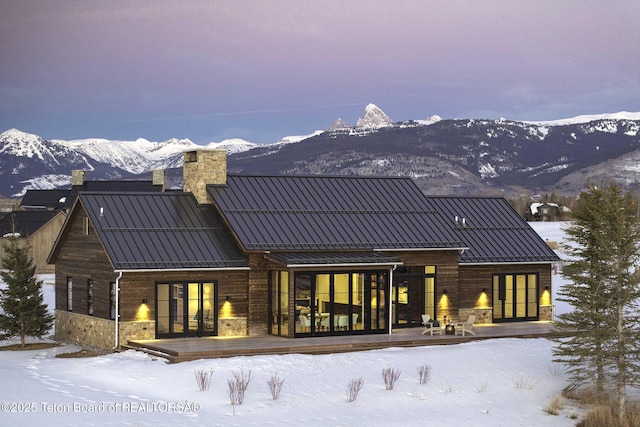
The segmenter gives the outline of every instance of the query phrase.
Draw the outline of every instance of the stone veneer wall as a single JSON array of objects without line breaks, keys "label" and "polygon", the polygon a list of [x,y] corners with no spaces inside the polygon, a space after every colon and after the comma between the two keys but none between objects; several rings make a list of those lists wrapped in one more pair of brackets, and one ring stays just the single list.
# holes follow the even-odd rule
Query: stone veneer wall
[{"label": "stone veneer wall", "polygon": [[188,151],[184,153],[183,180],[183,190],[186,192],[192,192],[197,200],[199,204],[210,204],[208,192],[206,186],[210,184],[224,185],[226,182],[227,169],[226,158],[226,150],[200,150]]},{"label": "stone veneer wall", "polygon": [[483,308],[462,308],[458,310],[458,322],[462,323],[466,321],[470,315],[475,314],[476,318],[474,324],[491,324],[493,321],[493,309],[489,307]]},{"label": "stone veneer wall", "polygon": [[247,317],[230,317],[228,318],[222,318],[218,319],[218,336],[247,336]]},{"label": "stone veneer wall", "polygon": [[541,305],[539,309],[539,320],[544,321],[552,321],[553,319],[553,305]]},{"label": "stone veneer wall", "polygon": [[[106,319],[59,310],[55,311],[55,335],[57,339],[67,342],[108,350],[113,349],[115,342],[115,325],[113,320]],[[134,321],[132,322],[119,322],[119,338],[120,344],[126,344],[128,340],[137,339],[154,339],[155,329],[155,322],[151,321]]]}]

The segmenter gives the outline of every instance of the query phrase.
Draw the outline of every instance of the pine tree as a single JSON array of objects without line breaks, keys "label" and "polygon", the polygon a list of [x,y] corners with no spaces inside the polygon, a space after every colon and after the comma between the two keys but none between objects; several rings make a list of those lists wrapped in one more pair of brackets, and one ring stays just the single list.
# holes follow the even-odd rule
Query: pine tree
[{"label": "pine tree", "polygon": [[574,213],[575,222],[565,231],[573,245],[563,245],[575,260],[565,268],[563,274],[569,281],[559,293],[559,300],[569,303],[573,308],[571,312],[559,315],[555,327],[565,337],[556,340],[554,351],[555,360],[566,364],[572,387],[576,387],[593,384],[599,392],[610,386],[617,395],[619,420],[622,426],[626,411],[626,387],[640,385],[640,363],[638,303],[640,296],[640,272],[636,267],[640,257],[640,224],[637,214],[637,205],[629,192],[624,193],[619,185],[614,183],[600,188],[589,183],[587,191],[581,193],[579,203]]},{"label": "pine tree", "polygon": [[[16,336],[20,336],[21,347],[25,348],[25,340],[27,336],[41,337],[48,333],[52,326],[54,318],[49,312],[44,301],[41,287],[42,282],[37,280],[35,273],[36,269],[28,247],[21,245],[19,235],[15,232],[4,238],[3,246],[4,254],[2,261],[2,266],[4,270],[0,272],[0,276],[6,284],[6,288],[0,291],[0,330],[5,338]],[[12,228],[15,230],[15,223]]]}]

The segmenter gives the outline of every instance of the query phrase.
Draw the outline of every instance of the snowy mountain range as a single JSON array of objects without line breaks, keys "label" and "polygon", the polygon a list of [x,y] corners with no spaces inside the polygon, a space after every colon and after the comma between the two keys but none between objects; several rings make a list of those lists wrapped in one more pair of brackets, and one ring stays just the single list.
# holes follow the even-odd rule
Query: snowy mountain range
[{"label": "snowy mountain range", "polygon": [[[425,119],[394,122],[376,105],[370,103],[353,127],[340,118],[325,129],[307,135],[286,137],[271,144],[257,144],[239,139],[212,142],[204,147],[228,150],[229,172],[244,173],[368,174],[413,176],[424,191],[433,194],[469,194],[511,191],[578,191],[587,177],[612,177],[628,185],[638,184],[640,152],[640,113],[624,112],[542,122],[466,119],[444,120],[436,115]],[[19,197],[29,188],[53,188],[70,185],[70,170],[81,169],[88,171],[88,179],[147,179],[153,169],[167,169],[178,187],[183,151],[202,147],[187,139],[172,139],[155,143],[142,138],[134,141],[116,141],[96,138],[66,141],[50,140],[11,128],[0,135],[0,196]]]}]

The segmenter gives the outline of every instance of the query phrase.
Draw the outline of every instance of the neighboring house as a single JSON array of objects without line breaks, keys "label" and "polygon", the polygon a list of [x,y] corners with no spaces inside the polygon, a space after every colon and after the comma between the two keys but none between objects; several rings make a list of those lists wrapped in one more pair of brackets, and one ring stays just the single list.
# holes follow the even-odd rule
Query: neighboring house
[{"label": "neighboring house", "polygon": [[39,210],[29,211],[18,211],[20,210],[9,213],[0,219],[0,260],[4,255],[4,238],[14,233],[18,233],[20,237],[21,245],[28,246],[31,250],[32,257],[37,274],[49,274],[54,272],[54,265],[47,263],[47,259],[60,230],[65,220],[64,214],[60,211]]},{"label": "neighboring house", "polygon": [[561,215],[561,211],[559,205],[555,203],[531,203],[526,218],[529,221],[541,221],[546,222],[551,221],[555,221],[559,220]]},{"label": "neighboring house", "polygon": [[[54,266],[47,263],[47,259],[60,232],[68,211],[72,206],[80,191],[109,192],[127,193],[136,192],[164,191],[165,171],[159,170],[153,172],[153,179],[149,181],[89,181],[84,179],[85,171],[76,170],[72,172],[72,186],[68,189],[34,190],[28,190],[23,197],[17,209],[8,214],[0,220],[0,236],[10,233],[14,223],[25,243],[30,246],[37,274],[54,273]],[[0,246],[0,256],[4,251]]]},{"label": "neighboring house", "polygon": [[222,150],[200,150],[185,153],[184,192],[127,194],[80,192],[49,259],[56,265],[56,334],[59,338],[104,348],[115,348],[129,340],[199,336],[251,336],[271,334],[290,338],[361,334],[388,334],[392,328],[417,327],[424,312],[439,320],[464,320],[473,312],[480,323],[535,320],[551,320],[551,267],[559,258],[502,198],[426,197],[410,178],[326,176],[226,176],[226,153]]}]

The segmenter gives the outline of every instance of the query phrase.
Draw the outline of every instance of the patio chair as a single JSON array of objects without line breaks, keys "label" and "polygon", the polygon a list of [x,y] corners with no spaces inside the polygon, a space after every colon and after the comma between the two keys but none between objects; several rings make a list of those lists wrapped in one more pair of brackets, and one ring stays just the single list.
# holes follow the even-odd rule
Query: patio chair
[{"label": "patio chair", "polygon": [[300,321],[301,331],[302,332],[310,331],[311,323],[309,317],[305,315],[300,315],[299,317]]},{"label": "patio chair", "polygon": [[352,329],[355,330],[356,328],[357,321],[358,319],[359,313],[352,313]]},{"label": "patio chair", "polygon": [[334,319],[334,325],[336,329],[343,330],[347,330],[349,326],[349,316],[347,315],[336,315]]},{"label": "patio chair", "polygon": [[455,331],[456,335],[461,334],[463,337],[467,334],[476,335],[476,334],[472,329],[475,322],[476,316],[474,315],[469,315],[468,319],[463,323],[456,323],[455,327]]},{"label": "patio chair", "polygon": [[428,333],[433,336],[435,334],[433,333],[441,335],[444,333],[445,329],[440,326],[435,326],[433,322],[431,321],[430,317],[431,316],[427,314],[423,314],[422,316],[421,314],[422,320],[422,325],[423,323],[425,329],[422,331],[421,335],[424,335]]}]

